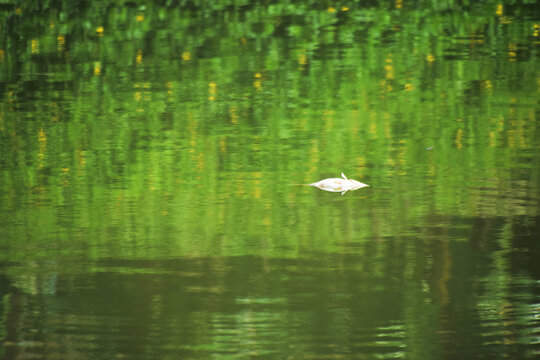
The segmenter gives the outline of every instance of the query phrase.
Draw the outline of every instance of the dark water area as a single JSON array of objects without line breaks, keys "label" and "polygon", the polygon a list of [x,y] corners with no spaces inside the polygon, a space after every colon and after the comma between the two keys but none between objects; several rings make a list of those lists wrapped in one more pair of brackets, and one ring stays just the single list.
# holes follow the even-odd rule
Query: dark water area
[{"label": "dark water area", "polygon": [[[533,359],[540,356],[540,199],[539,55],[540,21],[535,2],[410,2],[398,0],[347,3],[218,1],[205,4],[177,1],[118,2],[104,1],[0,4],[0,359]],[[304,185],[339,176],[343,172],[348,178],[370,185],[342,194]]]}]

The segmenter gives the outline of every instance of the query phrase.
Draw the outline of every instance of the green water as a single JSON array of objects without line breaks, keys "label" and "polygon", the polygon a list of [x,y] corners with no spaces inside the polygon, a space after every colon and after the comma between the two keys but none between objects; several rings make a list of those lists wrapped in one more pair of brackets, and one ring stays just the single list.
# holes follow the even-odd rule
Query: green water
[{"label": "green water", "polygon": [[[349,2],[151,1],[28,1],[0,2],[0,358],[7,359],[496,359],[531,359],[540,356],[540,182],[539,69],[540,19],[535,1],[353,1]],[[302,185],[343,173],[370,186],[342,195]]]}]

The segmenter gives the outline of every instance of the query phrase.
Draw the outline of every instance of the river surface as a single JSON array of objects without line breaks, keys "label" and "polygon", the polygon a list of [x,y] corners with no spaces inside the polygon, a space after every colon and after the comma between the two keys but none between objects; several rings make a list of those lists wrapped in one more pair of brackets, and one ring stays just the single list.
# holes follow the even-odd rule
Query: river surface
[{"label": "river surface", "polygon": [[[540,357],[540,173],[539,70],[540,20],[535,2],[393,1],[336,3],[272,1],[256,2],[229,0],[201,4],[179,1],[115,2],[52,2],[18,1],[19,5],[0,4],[0,359],[531,359]],[[342,173],[370,186],[341,195],[305,185]]]}]

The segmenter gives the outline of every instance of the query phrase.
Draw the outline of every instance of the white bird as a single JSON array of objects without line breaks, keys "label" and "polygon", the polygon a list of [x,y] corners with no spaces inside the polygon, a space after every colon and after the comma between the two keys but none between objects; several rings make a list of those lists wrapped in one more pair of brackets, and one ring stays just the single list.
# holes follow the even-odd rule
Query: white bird
[{"label": "white bird", "polygon": [[342,197],[347,191],[350,191],[356,190],[364,187],[368,187],[369,185],[360,182],[352,179],[348,179],[343,172],[341,174],[342,178],[331,178],[325,179],[315,183],[308,184],[309,186],[313,186],[326,191],[335,192],[341,192]]}]

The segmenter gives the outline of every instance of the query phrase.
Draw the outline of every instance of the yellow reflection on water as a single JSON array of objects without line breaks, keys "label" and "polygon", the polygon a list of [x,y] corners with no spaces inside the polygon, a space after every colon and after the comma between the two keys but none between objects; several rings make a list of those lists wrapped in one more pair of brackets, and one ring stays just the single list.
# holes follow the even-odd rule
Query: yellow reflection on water
[{"label": "yellow reflection on water", "polygon": [[190,61],[192,59],[192,55],[191,52],[187,51],[183,51],[181,56],[183,61]]},{"label": "yellow reflection on water", "polygon": [[65,44],[65,36],[63,35],[58,35],[57,38],[57,48],[60,52],[64,50]]},{"label": "yellow reflection on water", "polygon": [[32,54],[38,54],[39,52],[39,40],[37,39],[32,39],[31,42],[31,50]]},{"label": "yellow reflection on water", "polygon": [[209,82],[208,87],[208,94],[209,92],[208,100],[213,101],[217,100],[216,99],[217,89],[217,83],[213,82]]},{"label": "yellow reflection on water", "polygon": [[38,162],[38,169],[40,169],[44,167],[44,163],[45,153],[47,146],[47,137],[44,130],[40,129],[38,133],[38,137],[39,149],[37,154]]},{"label": "yellow reflection on water", "polygon": [[455,141],[456,146],[458,149],[462,149],[463,145],[462,143],[463,137],[463,129],[461,128],[460,127],[457,131]]},{"label": "yellow reflection on water", "polygon": [[97,76],[101,75],[101,62],[97,61],[95,62],[94,63],[94,67],[93,71],[95,76]]}]

